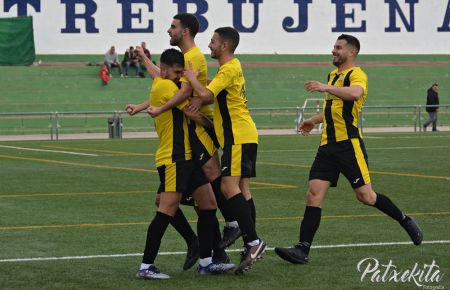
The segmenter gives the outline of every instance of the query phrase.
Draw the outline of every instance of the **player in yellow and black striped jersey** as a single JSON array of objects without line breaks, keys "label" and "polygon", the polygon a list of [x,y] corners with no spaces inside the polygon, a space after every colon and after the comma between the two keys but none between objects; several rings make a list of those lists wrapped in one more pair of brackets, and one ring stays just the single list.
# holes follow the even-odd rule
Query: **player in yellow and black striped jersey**
[{"label": "player in yellow and black striped jersey", "polygon": [[230,211],[237,220],[242,231],[245,243],[244,256],[235,273],[241,273],[249,268],[265,251],[266,244],[258,238],[254,225],[255,213],[251,211],[246,200],[251,199],[251,195],[249,187],[249,178],[255,176],[256,157],[258,138],[256,127],[250,115],[245,96],[245,81],[239,60],[234,57],[234,52],[239,42],[239,34],[234,28],[228,27],[217,28],[209,45],[212,57],[217,59],[220,66],[219,71],[207,87],[201,84],[197,79],[195,71],[191,64],[184,74],[193,88],[204,102],[214,101],[214,128],[223,152],[221,161],[222,179],[221,188],[228,201]]},{"label": "player in yellow and black striped jersey", "polygon": [[315,234],[320,224],[322,203],[329,188],[336,186],[341,172],[348,179],[359,201],[375,207],[397,221],[407,232],[415,245],[422,243],[423,235],[416,221],[402,212],[387,196],[375,192],[372,188],[368,166],[368,160],[361,133],[358,127],[358,119],[368,92],[368,77],[356,64],[356,58],[360,49],[360,44],[358,39],[350,35],[343,34],[337,38],[333,51],[333,64],[338,68],[329,73],[327,85],[317,81],[309,81],[305,83],[305,89],[310,92],[325,92],[325,98],[322,112],[305,121],[300,125],[299,130],[303,135],[308,135],[315,125],[323,122],[324,124],[320,145],[309,174],[309,187],[307,193],[307,203],[300,229],[300,242],[292,248],[275,248],[275,252],[283,259],[292,263],[304,264],[309,262],[309,251]]},{"label": "player in yellow and black striped jersey", "polygon": [[[175,108],[162,114],[154,119],[156,132],[160,140],[159,146],[156,155],[156,167],[176,162],[190,160],[192,159],[192,153],[188,137],[187,120],[181,109],[186,105],[187,101],[186,101]],[[154,79],[150,95],[150,105],[160,105],[165,103],[179,90],[177,85],[169,79],[162,79],[160,76]],[[173,192],[177,190],[169,190]]]},{"label": "player in yellow and black striped jersey", "polygon": [[[161,241],[168,224],[172,222],[177,212],[183,194],[188,194],[191,190],[198,207],[198,233],[200,258],[209,262],[207,268],[208,274],[218,274],[223,273],[233,268],[233,264],[212,263],[212,254],[214,243],[214,237],[219,231],[219,224],[215,214],[217,206],[211,186],[201,170],[194,165],[187,126],[187,119],[183,111],[187,101],[155,118],[155,126],[160,142],[155,158],[160,180],[159,192],[160,196],[157,213],[148,228],[143,258],[137,277],[147,279],[169,279],[168,275],[161,273],[153,264],[158,252]],[[159,72],[150,72],[154,80],[150,94],[149,104],[159,106],[165,103],[179,90],[175,82],[181,76],[184,66],[184,57],[180,51],[173,49],[167,49],[161,56],[161,66]],[[206,125],[209,120],[199,112],[194,119]]]},{"label": "player in yellow and black striped jersey", "polygon": [[323,106],[324,122],[323,120],[324,128],[321,141],[321,146],[330,143],[337,142],[353,138],[361,138],[361,133],[358,127],[359,118],[362,107],[366,99],[368,91],[368,78],[364,71],[359,67],[353,67],[342,71],[334,70],[328,75],[328,85],[340,87],[360,86],[363,90],[363,95],[357,100],[346,101],[330,93],[326,93]]}]

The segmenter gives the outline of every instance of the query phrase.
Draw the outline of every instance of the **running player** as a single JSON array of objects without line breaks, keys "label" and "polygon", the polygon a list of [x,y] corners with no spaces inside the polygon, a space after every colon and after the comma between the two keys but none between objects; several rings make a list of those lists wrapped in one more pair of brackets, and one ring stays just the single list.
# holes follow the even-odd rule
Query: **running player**
[{"label": "running player", "polygon": [[320,92],[325,93],[325,99],[323,111],[300,124],[299,130],[304,136],[308,135],[315,125],[323,122],[324,126],[320,146],[310,171],[307,195],[307,203],[300,229],[300,242],[292,248],[275,248],[275,252],[283,259],[292,263],[301,264],[308,263],[310,248],[315,234],[320,224],[322,203],[329,188],[337,185],[340,172],[347,178],[356,194],[356,198],[364,204],[375,207],[395,220],[406,230],[415,245],[419,245],[423,238],[422,233],[414,219],[404,214],[397,207],[387,196],[375,192],[372,188],[368,166],[368,160],[361,133],[358,127],[358,118],[367,96],[368,88],[368,78],[362,69],[356,65],[356,58],[360,50],[360,44],[358,39],[350,35],[341,34],[335,43],[333,51],[333,63],[337,68],[328,75],[328,83],[324,84],[317,81],[309,81],[305,83],[305,89],[309,92]]}]

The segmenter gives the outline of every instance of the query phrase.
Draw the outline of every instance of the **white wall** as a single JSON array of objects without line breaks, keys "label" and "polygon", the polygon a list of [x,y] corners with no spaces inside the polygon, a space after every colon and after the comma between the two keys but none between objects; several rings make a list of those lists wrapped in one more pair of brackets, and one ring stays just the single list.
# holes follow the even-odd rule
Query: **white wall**
[{"label": "white wall", "polygon": [[[321,54],[329,54],[337,36],[342,33],[352,34],[358,37],[362,44],[362,54],[450,54],[450,0],[212,0],[208,1],[202,0],[0,0],[0,17],[14,17],[18,15],[32,15],[34,20],[34,35],[37,54],[103,54],[111,45],[115,45],[118,51],[123,52],[129,45],[136,45],[144,40],[153,53],[159,53],[169,46],[167,30],[173,16],[187,7],[188,12],[194,13],[200,9],[201,17],[207,21],[207,29],[196,36],[197,43],[204,52],[209,52],[207,46],[215,28],[223,26],[239,26],[237,19],[240,15],[237,3],[246,2],[242,5],[243,17],[243,25],[248,28],[255,24],[254,8],[258,7],[258,23],[253,32],[241,32],[241,43],[236,53]],[[304,25],[307,16],[307,28],[300,32],[287,32],[283,27],[283,20],[287,17],[294,17],[293,27],[299,25],[299,6],[304,7],[302,21]],[[132,19],[128,28],[147,30],[146,32],[118,32],[128,25],[124,24],[130,12],[125,7],[131,7],[131,13],[140,13],[140,17]],[[82,14],[87,11],[91,18],[91,23],[71,17],[74,13]],[[76,27],[80,32],[62,32]],[[400,30],[396,32],[386,32],[389,27]],[[333,32],[338,23],[342,23],[339,31]],[[149,27],[149,21],[153,21],[153,28]],[[87,33],[89,29],[97,32]],[[202,28],[206,26],[204,21]]]}]

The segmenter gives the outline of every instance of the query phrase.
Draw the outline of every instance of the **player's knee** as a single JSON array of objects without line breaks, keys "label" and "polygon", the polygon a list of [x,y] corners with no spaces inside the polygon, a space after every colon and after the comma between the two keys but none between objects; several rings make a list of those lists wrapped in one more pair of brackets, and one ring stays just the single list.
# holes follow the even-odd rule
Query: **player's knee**
[{"label": "player's knee", "polygon": [[323,198],[323,194],[320,192],[316,190],[310,188],[307,192],[307,205],[309,206],[313,206],[320,207]]},{"label": "player's knee", "polygon": [[250,200],[252,198],[252,194],[251,194],[250,190],[241,189],[243,190],[241,191],[243,195],[246,200]]},{"label": "player's knee", "polygon": [[217,163],[207,161],[209,162],[205,163],[202,167],[202,170],[204,173],[207,179],[211,182],[218,178],[221,174],[221,173],[220,169]]},{"label": "player's knee", "polygon": [[217,209],[217,202],[216,204],[215,199],[211,199],[213,200],[206,200],[198,203],[198,209],[201,210],[210,210]]},{"label": "player's knee", "polygon": [[366,205],[374,205],[376,201],[376,196],[372,195],[369,191],[368,193],[364,192],[356,192],[356,198],[362,203]]},{"label": "player's knee", "polygon": [[178,206],[161,206],[161,203],[158,207],[158,211],[167,215],[174,217],[176,212],[178,208]]},{"label": "player's knee", "polygon": [[232,196],[232,192],[228,186],[226,186],[222,181],[220,188],[221,188],[221,192],[224,194],[227,199],[231,197]]}]

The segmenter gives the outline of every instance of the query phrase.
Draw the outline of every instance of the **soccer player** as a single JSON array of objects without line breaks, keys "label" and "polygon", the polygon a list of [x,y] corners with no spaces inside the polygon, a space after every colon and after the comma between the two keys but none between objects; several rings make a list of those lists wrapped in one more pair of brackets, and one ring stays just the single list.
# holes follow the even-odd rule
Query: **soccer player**
[{"label": "soccer player", "polygon": [[317,123],[324,123],[320,145],[309,174],[309,187],[307,193],[307,202],[300,228],[300,236],[299,243],[292,248],[275,247],[275,252],[283,259],[292,263],[299,264],[308,263],[310,248],[315,234],[320,224],[322,203],[329,188],[337,185],[340,172],[346,177],[353,189],[358,200],[364,204],[375,207],[395,220],[406,230],[415,245],[421,244],[423,237],[422,233],[415,220],[405,214],[386,196],[373,190],[369,173],[367,156],[361,133],[358,127],[361,109],[366,99],[368,91],[368,78],[362,69],[356,65],[356,58],[360,50],[360,44],[358,39],[350,35],[343,34],[338,37],[332,51],[333,63],[337,68],[328,75],[328,83],[326,84],[316,81],[309,81],[305,83],[305,89],[309,92],[318,92],[325,93],[323,111],[302,122],[299,128],[301,134],[307,136]]},{"label": "soccer player", "polygon": [[[213,237],[219,232],[219,224],[215,214],[217,206],[210,184],[200,169],[193,164],[186,117],[182,110],[186,106],[187,101],[155,118],[155,126],[160,142],[156,155],[156,164],[160,178],[159,192],[161,193],[157,212],[148,229],[146,243],[143,258],[137,277],[147,279],[169,279],[168,275],[161,273],[154,263],[164,232],[178,210],[182,195],[192,191],[192,195],[198,205],[198,221],[197,228],[200,246],[200,265],[198,270],[199,274],[218,274],[223,273],[234,268],[234,264],[213,263],[212,259]],[[159,106],[165,103],[179,90],[175,82],[181,77],[184,66],[184,57],[180,51],[173,49],[167,49],[161,56],[160,77],[155,77],[150,94],[150,104]],[[198,112],[193,119],[207,126],[210,120]]]},{"label": "soccer player", "polygon": [[[190,122],[189,126],[190,138],[194,160],[201,168],[212,185],[219,208],[226,222],[222,240],[219,244],[221,248],[227,247],[240,237],[241,232],[236,221],[234,221],[228,212],[225,199],[220,189],[221,179],[221,175],[219,159],[217,152],[217,146],[216,137],[213,130],[209,130],[194,122]],[[195,43],[195,37],[199,29],[199,23],[197,19],[193,14],[186,13],[182,13],[174,16],[168,32],[170,37],[170,45],[179,47],[183,53],[185,58],[185,68],[190,61],[195,69],[199,71],[198,79],[205,87],[207,83],[207,62],[199,47]],[[182,76],[181,81],[181,87],[177,94],[165,104],[159,107],[155,106],[149,106],[149,102],[145,102],[135,107],[133,112],[138,112],[146,108],[152,117],[156,117],[163,112],[179,104],[190,97],[193,97],[188,105],[194,113],[199,108],[202,113],[212,120],[213,114],[210,105],[202,105],[201,99],[198,99],[186,79]],[[152,67],[152,63],[150,59],[140,54],[147,68]],[[248,203],[254,210],[254,204],[251,198]],[[227,259],[222,251],[221,257],[215,257],[218,259]]]},{"label": "soccer player", "polygon": [[259,239],[255,229],[254,216],[247,200],[251,199],[251,194],[249,186],[250,178],[256,176],[256,162],[258,138],[257,130],[248,109],[245,94],[245,82],[241,65],[238,59],[234,57],[234,52],[239,43],[239,34],[234,28],[228,27],[217,28],[209,45],[212,57],[218,60],[220,67],[216,76],[206,87],[197,79],[197,72],[191,62],[184,73],[186,78],[200,98],[206,103],[214,101],[214,129],[223,152],[221,159],[222,171],[221,189],[227,199],[228,206],[233,217],[237,220],[243,235],[245,244],[243,258],[235,273],[242,273],[246,270],[265,253],[266,243]]}]

